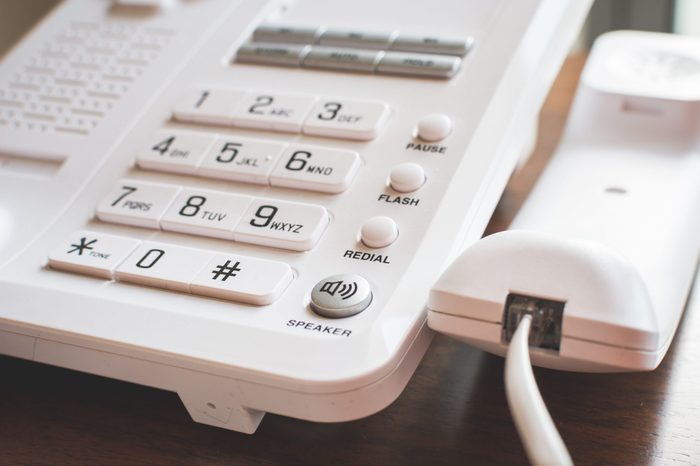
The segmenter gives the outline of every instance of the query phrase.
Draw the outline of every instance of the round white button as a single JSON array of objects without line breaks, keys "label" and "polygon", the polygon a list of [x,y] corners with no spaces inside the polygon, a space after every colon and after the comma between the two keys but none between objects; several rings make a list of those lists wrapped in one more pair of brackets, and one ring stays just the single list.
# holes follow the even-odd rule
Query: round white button
[{"label": "round white button", "polygon": [[392,168],[389,179],[391,188],[398,192],[413,192],[420,188],[425,182],[426,178],[424,170],[422,166],[411,162],[407,162],[398,165]]},{"label": "round white button", "polygon": [[449,117],[443,114],[429,114],[420,119],[417,126],[417,135],[420,139],[428,142],[432,142],[441,140],[448,136],[452,129],[452,123]]},{"label": "round white button", "polygon": [[376,216],[366,221],[363,225],[360,232],[361,239],[364,244],[371,248],[383,248],[393,243],[398,236],[398,229],[393,219],[385,216]]}]

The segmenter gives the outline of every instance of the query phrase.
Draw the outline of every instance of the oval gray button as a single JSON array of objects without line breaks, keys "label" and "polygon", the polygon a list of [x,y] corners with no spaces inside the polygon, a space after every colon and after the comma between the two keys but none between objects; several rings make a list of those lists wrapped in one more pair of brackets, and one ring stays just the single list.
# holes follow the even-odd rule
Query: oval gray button
[{"label": "oval gray button", "polygon": [[363,277],[353,274],[338,274],[326,278],[318,282],[313,289],[311,295],[311,307],[316,313],[325,317],[334,318],[348,317],[360,313],[368,307],[372,300],[372,293],[370,285]]}]

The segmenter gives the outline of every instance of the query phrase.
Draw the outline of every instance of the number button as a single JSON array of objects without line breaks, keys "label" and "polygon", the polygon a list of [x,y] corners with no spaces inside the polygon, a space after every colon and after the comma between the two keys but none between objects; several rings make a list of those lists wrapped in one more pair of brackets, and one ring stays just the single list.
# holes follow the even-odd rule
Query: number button
[{"label": "number button", "polygon": [[235,229],[234,234],[234,241],[243,242],[298,251],[305,251],[310,249],[315,245],[329,222],[329,218],[325,208],[316,205],[267,199],[256,198],[250,205]]},{"label": "number button", "polygon": [[297,133],[301,132],[302,122],[313,106],[316,97],[297,95],[275,94],[261,94],[251,93],[245,97],[234,113],[234,125],[249,128],[256,128],[277,131]]},{"label": "number button", "polygon": [[208,151],[198,168],[197,172],[198,176],[226,179],[249,183],[268,184],[269,175],[287,144],[270,142],[244,138],[221,136]]},{"label": "number button", "polygon": [[340,99],[322,99],[312,110],[303,123],[303,130],[304,134],[359,140],[370,140],[376,137],[388,118],[390,113],[387,105],[381,102],[367,101],[355,101]]},{"label": "number button", "polygon": [[218,254],[211,258],[209,262],[199,273],[191,285],[191,293],[257,305],[266,305],[276,301],[293,279],[292,269],[285,263],[229,254]]},{"label": "number button", "polygon": [[95,276],[107,279],[113,279],[114,269],[140,244],[140,240],[87,231],[76,231],[68,240],[49,254],[49,264],[51,268]]},{"label": "number button", "polygon": [[246,94],[246,91],[236,90],[210,89],[193,88],[181,95],[173,109],[173,115],[175,119],[180,121],[216,125],[232,125],[233,121],[233,114],[235,109],[240,103]]},{"label": "number button", "polygon": [[148,140],[146,145],[137,155],[137,163],[141,168],[162,171],[191,174],[195,172],[198,165],[216,139],[214,135],[159,131]]},{"label": "number button", "polygon": [[277,165],[270,176],[270,185],[330,193],[339,193],[344,191],[348,188],[360,166],[360,159],[358,154],[354,151],[305,146],[291,145],[284,152]]},{"label": "number button", "polygon": [[214,253],[208,251],[154,242],[144,242],[116,269],[116,279],[120,281],[190,293],[190,284],[202,267],[208,263]]},{"label": "number button", "polygon": [[213,191],[202,190],[184,189],[163,217],[160,223],[162,230],[175,231],[190,234],[227,239],[233,240],[233,230],[252,201],[253,197]]},{"label": "number button", "polygon": [[147,228],[159,229],[159,221],[180,191],[180,187],[168,185],[130,180],[122,180],[98,206],[96,214],[99,219],[106,222],[118,223]]}]

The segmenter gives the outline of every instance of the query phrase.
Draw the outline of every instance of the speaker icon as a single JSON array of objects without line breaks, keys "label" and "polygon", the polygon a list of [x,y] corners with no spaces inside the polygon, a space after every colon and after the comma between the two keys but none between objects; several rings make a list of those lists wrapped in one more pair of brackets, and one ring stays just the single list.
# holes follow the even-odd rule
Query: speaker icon
[{"label": "speaker icon", "polygon": [[346,282],[342,280],[338,281],[328,281],[323,284],[318,292],[330,294],[328,295],[332,296],[339,295],[341,299],[346,300],[357,294],[358,286],[356,282]]}]

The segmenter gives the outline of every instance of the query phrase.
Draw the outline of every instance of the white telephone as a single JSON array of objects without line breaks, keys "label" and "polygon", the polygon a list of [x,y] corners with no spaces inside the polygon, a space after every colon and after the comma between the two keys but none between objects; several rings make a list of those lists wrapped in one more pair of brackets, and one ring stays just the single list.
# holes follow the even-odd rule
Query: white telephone
[{"label": "white telephone", "polygon": [[66,0],[0,63],[0,296],[0,353],[175,391],[195,421],[248,433],[254,432],[266,411],[316,421],[342,421],[367,416],[385,407],[399,395],[431,341],[425,307],[430,287],[449,262],[465,247],[479,238],[519,156],[527,149],[538,109],[591,3],[573,0],[485,1],[400,2],[303,0],[295,2],[239,0],[163,1]]}]

